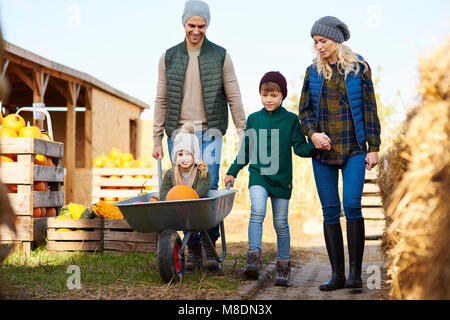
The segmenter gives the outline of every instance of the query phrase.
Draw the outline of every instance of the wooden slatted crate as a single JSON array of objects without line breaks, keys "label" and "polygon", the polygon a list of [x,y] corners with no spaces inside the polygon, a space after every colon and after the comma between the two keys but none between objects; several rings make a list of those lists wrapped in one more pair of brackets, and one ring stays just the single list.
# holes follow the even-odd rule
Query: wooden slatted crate
[{"label": "wooden slatted crate", "polygon": [[[92,199],[92,204],[94,204],[101,200],[112,198],[111,202],[117,201],[136,196],[141,192],[141,186],[147,187],[147,191],[158,191],[158,174],[156,169],[150,168],[93,168]],[[134,178],[137,176],[152,177],[150,178]],[[114,176],[121,177],[113,179],[108,177]]]},{"label": "wooden slatted crate", "polygon": [[[47,243],[47,249],[50,251],[102,251],[103,247],[103,218],[87,219],[64,219],[48,218]],[[62,231],[57,229],[75,229],[71,231]]]},{"label": "wooden slatted crate", "polygon": [[[52,142],[44,140],[25,137],[18,138],[0,138],[0,149],[3,155],[17,155],[17,162],[2,162],[0,169],[0,178],[3,183],[9,185],[17,185],[17,192],[8,194],[11,205],[16,215],[16,234],[12,233],[5,225],[0,225],[0,233],[2,243],[20,243],[25,252],[29,253],[35,243],[40,243],[46,238],[47,222],[47,218],[33,218],[33,209],[41,207],[55,207],[58,214],[61,207],[64,203],[64,194],[61,190],[64,182],[64,169],[62,166],[62,160],[64,156],[64,143]],[[34,164],[35,155],[43,155],[52,159],[54,166],[44,166]],[[34,183],[38,181],[47,182],[51,191],[34,191]]]},{"label": "wooden slatted crate", "polygon": [[370,171],[366,171],[365,182],[362,199],[361,206],[362,204],[362,213],[365,220],[365,226],[366,240],[375,240],[380,239],[384,231],[385,225],[385,217],[383,209],[382,204],[379,188],[376,181],[378,172],[376,168]]},{"label": "wooden slatted crate", "polygon": [[132,251],[148,253],[149,252],[156,252],[157,234],[155,233],[141,233],[133,230],[125,220],[119,219],[109,219],[105,218],[104,223],[103,238],[104,236],[103,251],[124,252],[134,252]]}]

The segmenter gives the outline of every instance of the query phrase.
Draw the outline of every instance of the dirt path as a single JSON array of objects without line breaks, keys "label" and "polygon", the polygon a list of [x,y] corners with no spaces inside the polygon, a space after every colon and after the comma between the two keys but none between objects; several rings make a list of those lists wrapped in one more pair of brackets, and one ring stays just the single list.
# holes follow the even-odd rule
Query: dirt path
[{"label": "dirt path", "polygon": [[[268,299],[273,300],[305,300],[309,299],[318,300],[366,300],[389,299],[385,273],[382,267],[384,263],[382,256],[379,250],[380,240],[366,240],[362,271],[363,285],[363,292],[356,293],[349,289],[345,289],[329,292],[321,292],[318,287],[322,283],[328,281],[331,274],[331,270],[322,231],[321,222],[308,223],[308,229],[313,230],[310,234],[305,234],[298,222],[294,220],[290,222],[291,228],[291,255],[292,261],[291,284],[289,288],[273,286],[273,275],[262,276],[268,280],[263,284],[250,280],[243,282],[239,290],[240,297],[253,299],[264,300]],[[228,219],[228,232],[232,240],[238,239],[246,243],[248,219],[248,213],[241,216],[235,215]],[[276,256],[276,236],[271,225],[271,219],[265,219],[263,235],[263,252],[270,252]],[[348,274],[348,255],[346,241],[345,222],[343,228],[344,245],[346,264],[346,274]],[[274,263],[270,262],[263,267],[266,272],[274,271]],[[241,250],[247,250],[244,246]]]},{"label": "dirt path", "polygon": [[[270,299],[297,300],[373,300],[386,298],[386,285],[383,279],[382,272],[382,268],[383,262],[378,251],[379,241],[371,241],[366,245],[363,266],[363,288],[362,292],[355,293],[350,289],[344,289],[328,292],[321,292],[318,287],[322,283],[328,281],[331,271],[328,258],[324,247],[314,247],[304,248],[310,253],[306,255],[306,259],[301,260],[297,259],[293,260],[293,266],[291,274],[291,285],[289,288],[273,286],[273,280],[268,281],[267,286],[262,289],[254,298],[260,300]],[[378,279],[379,288],[376,287]],[[345,265],[348,266],[348,260]]]}]

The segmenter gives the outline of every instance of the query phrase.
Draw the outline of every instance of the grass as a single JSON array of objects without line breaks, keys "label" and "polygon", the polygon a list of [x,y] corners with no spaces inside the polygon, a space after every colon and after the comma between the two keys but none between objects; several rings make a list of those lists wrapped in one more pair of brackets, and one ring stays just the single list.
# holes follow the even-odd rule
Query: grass
[{"label": "grass", "polygon": [[[240,272],[246,261],[245,252],[240,244],[238,248],[233,249],[233,243],[227,248],[228,254],[220,273],[214,274],[199,272],[187,273],[181,282],[166,284],[161,281],[157,268],[157,258],[155,253],[148,254],[134,253],[123,255],[116,255],[112,253],[93,253],[85,252],[63,253],[51,252],[42,246],[31,252],[29,256],[18,250],[10,254],[0,267],[2,277],[0,297],[4,299],[221,299],[227,296],[236,295],[239,286],[244,280]],[[68,280],[74,274],[67,272],[70,265],[78,266],[80,270],[80,279],[81,289],[69,289],[67,284]],[[274,254],[268,254],[264,257],[265,263],[274,259]]]}]

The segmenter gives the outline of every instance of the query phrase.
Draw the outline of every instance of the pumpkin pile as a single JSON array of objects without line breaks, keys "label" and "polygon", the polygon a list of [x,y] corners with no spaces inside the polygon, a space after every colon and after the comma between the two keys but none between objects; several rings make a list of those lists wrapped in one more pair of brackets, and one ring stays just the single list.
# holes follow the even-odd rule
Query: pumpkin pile
[{"label": "pumpkin pile", "polygon": [[[1,116],[0,138],[30,137],[52,141],[46,132],[41,132],[39,128],[35,126],[30,126],[30,124],[25,125],[25,120],[20,115],[10,114],[4,118]],[[43,155],[36,155],[33,164],[45,166],[55,166],[51,158]],[[2,154],[0,157],[0,162],[17,162],[17,154]],[[35,217],[43,217],[47,216],[44,208],[35,208]],[[6,193],[17,193],[17,185],[11,184],[6,185]],[[36,191],[50,191],[48,190],[35,190]],[[53,215],[53,209],[49,210]]]},{"label": "pumpkin pile", "polygon": [[[152,168],[150,161],[144,158],[134,159],[134,156],[129,152],[122,152],[117,148],[112,148],[107,156],[105,155],[99,156],[94,158],[93,162],[93,166],[99,168]],[[110,176],[102,176],[102,178],[113,179],[127,179],[131,178],[138,179],[150,179],[153,177],[150,175],[138,175],[134,176],[130,175],[112,175]],[[106,197],[99,200],[113,203],[118,201],[122,201],[128,199],[126,198]],[[142,187],[115,187],[111,186],[109,187],[102,187],[102,189],[133,189],[140,190]],[[152,186],[145,186],[144,189],[147,190],[152,190]]]},{"label": "pumpkin pile", "polygon": [[[0,116],[1,121],[0,134],[0,138],[32,137],[51,141],[47,133],[42,133],[38,127],[34,126],[30,126],[30,124],[25,125],[25,120],[19,115],[11,114],[4,117]],[[33,218],[46,217],[51,217],[56,216],[56,208],[52,207],[38,207],[33,209]],[[35,155],[34,164],[48,166],[55,166],[50,158],[42,155]],[[37,181],[34,184],[34,191],[50,191],[50,189],[47,182]],[[17,162],[17,154],[2,154],[0,157],[0,162]],[[17,193],[17,184],[6,184],[6,193]]]},{"label": "pumpkin pile", "polygon": [[[38,207],[33,209],[33,218],[50,217],[55,217],[56,215],[56,208],[54,207]],[[42,181],[35,181],[33,187],[34,191],[45,192],[46,192],[50,191],[50,187],[48,186],[48,182]],[[17,192],[17,185],[15,189],[11,189],[11,184],[6,187],[13,192]]]}]

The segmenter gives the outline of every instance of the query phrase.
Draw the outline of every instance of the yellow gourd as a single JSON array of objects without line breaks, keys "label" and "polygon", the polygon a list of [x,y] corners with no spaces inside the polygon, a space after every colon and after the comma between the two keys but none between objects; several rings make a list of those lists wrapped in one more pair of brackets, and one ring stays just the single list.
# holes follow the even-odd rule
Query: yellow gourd
[{"label": "yellow gourd", "polygon": [[73,219],[79,219],[83,213],[87,208],[85,206],[78,204],[75,203],[71,203],[68,205],[68,209],[70,214]]}]

